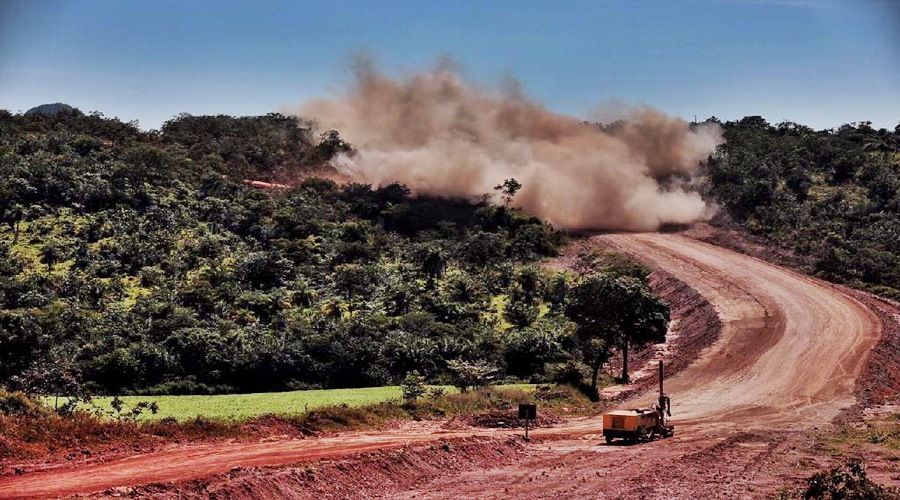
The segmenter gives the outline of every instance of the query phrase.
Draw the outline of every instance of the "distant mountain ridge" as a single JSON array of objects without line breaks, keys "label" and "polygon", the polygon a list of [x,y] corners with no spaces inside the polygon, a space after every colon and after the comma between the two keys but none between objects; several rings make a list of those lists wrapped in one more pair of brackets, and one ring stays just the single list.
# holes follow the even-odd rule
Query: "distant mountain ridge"
[{"label": "distant mountain ridge", "polygon": [[57,102],[52,104],[45,104],[34,107],[25,112],[25,116],[38,114],[47,115],[54,115],[62,111],[73,111],[75,108],[67,104]]}]

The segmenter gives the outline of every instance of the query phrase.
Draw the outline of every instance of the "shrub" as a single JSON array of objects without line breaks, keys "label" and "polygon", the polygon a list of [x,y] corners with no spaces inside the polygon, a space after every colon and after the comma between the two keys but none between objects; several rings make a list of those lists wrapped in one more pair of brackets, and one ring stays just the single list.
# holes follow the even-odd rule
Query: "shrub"
[{"label": "shrub", "polygon": [[401,385],[403,398],[407,402],[414,402],[426,393],[425,383],[425,378],[419,374],[418,370],[414,370],[406,376]]},{"label": "shrub", "polygon": [[471,387],[481,387],[487,385],[496,375],[498,371],[497,367],[485,361],[474,361],[452,360],[447,363],[449,369],[453,375],[454,385],[459,388],[461,392],[465,392]]},{"label": "shrub", "polygon": [[380,427],[392,420],[398,420],[408,417],[407,413],[401,408],[395,404],[387,403],[374,404],[361,407],[351,407],[347,405],[341,405],[326,407],[308,412],[297,421],[297,425],[306,433],[313,434],[323,431],[334,431],[368,427]]},{"label": "shrub", "polygon": [[48,412],[40,403],[21,392],[10,392],[0,387],[0,415],[15,416],[21,416],[25,415],[34,416],[46,415]]},{"label": "shrub", "polygon": [[799,497],[806,499],[819,499],[874,500],[896,498],[897,492],[891,492],[868,479],[863,463],[859,460],[851,460],[845,464],[837,466],[826,472],[818,472],[806,480],[806,487],[800,492]]}]

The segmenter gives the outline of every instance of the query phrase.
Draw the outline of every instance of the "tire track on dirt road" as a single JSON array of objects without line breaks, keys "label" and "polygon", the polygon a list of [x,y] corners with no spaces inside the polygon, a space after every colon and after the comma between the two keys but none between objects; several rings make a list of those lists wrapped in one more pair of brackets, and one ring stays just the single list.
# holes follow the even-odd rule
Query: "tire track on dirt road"
[{"label": "tire track on dirt road", "polygon": [[[808,428],[826,423],[855,402],[852,392],[870,351],[882,332],[879,317],[854,299],[823,282],[735,252],[673,234],[621,234],[594,237],[598,245],[612,246],[666,271],[688,284],[712,303],[724,327],[718,339],[692,364],[667,381],[667,392],[671,395],[677,431],[696,440],[702,433],[726,436],[729,432],[751,428],[763,429]],[[110,487],[185,480],[224,473],[235,467],[279,465],[447,439],[477,435],[502,436],[518,431],[445,431],[411,426],[392,431],[343,434],[337,437],[257,443],[223,443],[163,451],[75,469],[43,472],[0,479],[0,497],[51,497],[101,491]],[[536,429],[534,434],[557,437],[599,433],[600,419],[580,419],[556,428]],[[438,480],[429,489],[437,498],[462,487],[459,477]],[[637,451],[601,447],[606,451],[632,457]],[[644,405],[656,398],[653,393],[628,404],[635,406]],[[502,481],[504,475],[481,470],[481,474]],[[665,443],[653,443],[652,448],[659,448]],[[481,485],[491,488],[491,480]]]}]

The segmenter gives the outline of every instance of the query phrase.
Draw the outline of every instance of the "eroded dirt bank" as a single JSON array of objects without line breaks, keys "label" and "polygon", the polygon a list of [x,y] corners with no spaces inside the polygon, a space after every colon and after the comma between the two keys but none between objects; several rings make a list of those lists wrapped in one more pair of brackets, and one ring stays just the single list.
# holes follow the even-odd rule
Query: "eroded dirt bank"
[{"label": "eroded dirt bank", "polygon": [[889,403],[900,403],[900,310],[891,303],[873,296],[867,293],[848,289],[844,287],[838,287],[846,293],[855,297],[875,313],[882,322],[883,328],[880,340],[872,350],[863,372],[859,379],[859,383],[855,392],[860,408]]},{"label": "eroded dirt bank", "polygon": [[579,498],[637,498],[664,499],[773,497],[786,485],[795,484],[829,464],[828,459],[809,436],[783,431],[771,432],[748,432],[722,436],[678,437],[637,446],[607,446],[598,440],[558,441],[529,452],[525,458],[515,463],[485,471],[469,471],[452,478],[444,477],[421,488],[382,498],[426,499],[463,498],[483,499],[528,498],[574,499]]},{"label": "eroded dirt bank", "polygon": [[471,437],[460,439],[444,440],[397,449],[359,454],[349,458],[329,459],[283,467],[236,468],[225,474],[173,483],[113,488],[93,496],[97,498],[108,498],[121,496],[190,499],[194,498],[231,499],[328,499],[393,497],[398,492],[407,490],[441,477],[513,463],[520,461],[529,454],[523,440],[511,437],[501,439]]}]

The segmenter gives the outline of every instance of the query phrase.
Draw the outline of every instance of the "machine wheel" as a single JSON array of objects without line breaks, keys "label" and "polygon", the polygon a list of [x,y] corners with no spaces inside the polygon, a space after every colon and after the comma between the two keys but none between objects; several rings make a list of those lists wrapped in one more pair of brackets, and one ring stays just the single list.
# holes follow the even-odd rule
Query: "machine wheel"
[{"label": "machine wheel", "polygon": [[646,441],[648,440],[648,436],[647,429],[643,427],[639,427],[638,430],[637,441]]},{"label": "machine wheel", "polygon": [[658,430],[654,427],[650,429],[649,434],[647,438],[648,441],[651,441],[655,439],[656,437],[656,430]]},{"label": "machine wheel", "polygon": [[612,443],[614,438],[610,435],[605,435],[605,441],[608,445]]}]

